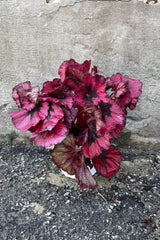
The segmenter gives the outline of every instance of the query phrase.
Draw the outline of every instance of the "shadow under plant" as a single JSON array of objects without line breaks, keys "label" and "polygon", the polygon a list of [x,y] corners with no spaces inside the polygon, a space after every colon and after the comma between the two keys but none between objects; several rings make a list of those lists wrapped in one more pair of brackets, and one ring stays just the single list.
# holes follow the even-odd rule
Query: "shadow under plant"
[{"label": "shadow under plant", "polygon": [[160,163],[160,153],[150,152],[132,149],[120,149],[125,159],[121,163],[121,170],[109,180],[103,178],[98,175],[95,177],[99,185],[98,191],[81,190],[81,189],[74,180],[66,178],[60,172],[54,165],[50,158],[48,151],[42,148],[34,147],[26,144],[18,143],[12,145],[1,142],[0,145],[0,185],[1,189],[0,198],[0,213],[1,217],[0,228],[0,239],[4,240],[15,239],[63,240],[67,239],[90,240],[106,240],[115,239],[122,240],[129,239],[133,240],[142,239],[149,239],[158,240],[160,236],[158,232],[160,210],[158,205],[159,199],[160,179],[159,175]]}]

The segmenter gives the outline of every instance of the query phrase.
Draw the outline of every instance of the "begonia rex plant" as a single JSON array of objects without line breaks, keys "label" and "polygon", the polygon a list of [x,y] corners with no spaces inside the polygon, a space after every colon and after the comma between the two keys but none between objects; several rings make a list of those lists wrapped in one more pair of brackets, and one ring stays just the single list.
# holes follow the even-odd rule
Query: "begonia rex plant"
[{"label": "begonia rex plant", "polygon": [[30,131],[31,133],[29,139],[34,141],[36,145],[46,147],[55,146],[50,152],[53,162],[64,171],[71,175],[75,175],[77,181],[82,188],[95,188],[97,184],[90,171],[90,167],[94,166],[97,172],[105,178],[109,178],[116,173],[119,169],[122,156],[118,150],[111,146],[111,140],[117,137],[124,127],[126,122],[127,108],[131,110],[135,108],[138,98],[141,93],[142,83],[138,80],[132,79],[125,77],[118,73],[109,78],[99,75],[95,66],[90,70],[91,61],[86,60],[83,64],[78,64],[75,60],[71,59],[63,62],[58,71],[60,78],[56,78],[51,81],[46,81],[40,91],[40,86],[32,87],[29,81],[22,83],[13,88],[12,95],[18,106],[19,110],[15,112],[11,112],[10,115],[16,128],[23,132]]}]

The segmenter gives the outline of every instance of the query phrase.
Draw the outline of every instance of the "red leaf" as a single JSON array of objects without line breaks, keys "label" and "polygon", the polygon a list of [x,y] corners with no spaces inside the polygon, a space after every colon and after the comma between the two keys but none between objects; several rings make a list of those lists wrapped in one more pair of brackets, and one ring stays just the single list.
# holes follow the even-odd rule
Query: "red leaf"
[{"label": "red leaf", "polygon": [[29,139],[35,141],[36,145],[39,146],[48,147],[52,145],[54,145],[61,142],[66,138],[67,130],[66,126],[60,122],[59,122],[52,131],[46,131],[38,133],[34,132],[30,135]]},{"label": "red leaf", "polygon": [[44,94],[48,94],[51,93],[61,86],[62,86],[62,83],[60,79],[56,78],[57,79],[53,79],[53,81],[48,81],[43,84],[43,87],[41,92]]},{"label": "red leaf", "polygon": [[86,165],[87,164],[83,163],[76,162],[74,165],[74,166],[76,173],[76,179],[79,184],[80,185],[82,189],[87,188],[93,189],[94,188],[98,186],[98,185],[92,175],[90,171]]},{"label": "red leaf", "polygon": [[75,60],[71,59],[67,61],[64,61],[59,68],[58,73],[60,76],[63,83],[65,81],[68,70],[68,68],[71,64],[72,65],[76,63]]},{"label": "red leaf", "polygon": [[63,109],[64,117],[64,123],[69,130],[72,126],[73,121],[74,121],[77,114],[77,113],[76,109],[72,107],[71,109],[61,108]]},{"label": "red leaf", "polygon": [[85,157],[92,158],[96,155],[97,155],[101,154],[102,150],[102,148],[106,149],[110,146],[110,142],[108,141],[112,138],[111,135],[107,132],[105,132],[104,135],[100,136],[97,135],[96,128],[96,121],[90,121],[88,125],[89,127],[88,131],[85,138],[86,138],[86,142],[84,144],[82,148],[84,153]]},{"label": "red leaf", "polygon": [[94,166],[99,174],[100,174],[104,177],[109,178],[113,175],[118,171],[120,167],[119,166],[121,159],[122,161],[122,156],[120,152],[114,148],[109,148],[108,150],[104,151],[100,155],[93,158],[92,161]]},{"label": "red leaf", "polygon": [[90,61],[86,61],[82,64],[79,64],[72,59],[71,59],[67,61],[64,61],[60,67],[58,72],[61,78],[62,82],[64,82],[65,85],[72,89],[73,89],[81,83],[82,83],[85,75],[87,75],[90,67]]},{"label": "red leaf", "polygon": [[86,68],[88,71],[89,72],[91,64],[91,60],[85,60],[82,64],[82,66]]},{"label": "red leaf", "polygon": [[93,77],[97,74],[97,70],[98,71],[96,66],[93,66],[92,71],[91,69],[91,74]]},{"label": "red leaf", "polygon": [[127,93],[128,91],[128,87],[127,89],[128,85],[128,82],[119,82],[119,83],[116,88],[114,93],[114,97],[117,98],[118,98]]},{"label": "red leaf", "polygon": [[38,86],[32,88],[31,85],[32,84],[28,81],[24,83],[22,83],[13,88],[12,98],[13,96],[13,98],[16,102],[19,108],[22,108],[30,111],[31,110],[36,106],[36,103],[39,95],[39,91],[40,91]]},{"label": "red leaf", "polygon": [[95,79],[95,81],[100,83],[105,84],[105,80],[104,76],[97,74],[97,70],[98,71],[96,66],[93,66],[92,71],[91,69],[91,74]]},{"label": "red leaf", "polygon": [[62,119],[64,115],[60,106],[58,106],[58,105],[51,102],[48,103],[49,106],[48,113],[46,117],[43,121],[41,121],[34,127],[30,129],[28,129],[32,132],[37,132],[35,133],[46,131],[51,131],[56,125],[59,121],[60,120]]},{"label": "red leaf", "polygon": [[103,128],[107,130],[106,131],[110,132],[114,130],[118,124],[119,125],[123,127],[124,127],[125,123],[125,118],[123,110],[121,108],[115,101],[108,98],[107,98],[106,102],[100,102],[98,106],[99,110],[101,114],[101,119],[103,122]]},{"label": "red leaf", "polygon": [[[128,78],[121,75],[122,74],[116,73],[118,74],[113,75],[110,80],[112,81],[112,89],[114,92],[112,96],[113,98],[113,95],[116,99],[117,103],[118,103],[122,106],[128,107],[132,110],[134,109],[138,100],[138,98],[140,95],[142,91],[142,84],[139,80],[133,79]],[[125,90],[126,87],[126,92]]]},{"label": "red leaf", "polygon": [[71,134],[67,136],[64,141],[56,145],[54,149],[50,151],[52,157],[52,161],[58,166],[56,167],[63,168],[61,169],[67,172],[67,173],[71,175],[75,174],[75,171],[73,167],[73,163],[81,157],[79,152],[77,151],[76,144],[76,140],[72,134]]},{"label": "red leaf", "polygon": [[12,117],[12,121],[17,129],[18,129],[23,132],[27,131],[28,130],[32,127],[33,127],[46,117],[48,114],[48,103],[42,103],[38,105],[36,105],[38,106],[30,111],[24,110],[23,109],[19,111],[15,112],[11,112],[10,115]]},{"label": "red leaf", "polygon": [[91,105],[97,105],[101,100],[104,101],[106,100],[106,97],[107,95],[105,91],[105,85],[100,82],[96,82],[95,78],[90,74],[89,73],[85,79],[84,78],[84,83],[79,86],[76,90],[76,96],[75,98],[76,102],[82,106]]},{"label": "red leaf", "polygon": [[87,129],[87,113],[85,112],[83,107],[79,105],[78,104],[77,110],[78,110],[76,118],[76,122],[74,122],[75,127],[83,131],[86,127]]},{"label": "red leaf", "polygon": [[62,105],[66,105],[70,108],[72,107],[73,103],[73,93],[71,93],[68,89],[67,91],[61,83],[59,79],[54,79],[53,82],[50,82],[48,81],[44,83],[42,91],[42,95],[39,97],[44,101],[52,101],[54,103],[58,103]]},{"label": "red leaf", "polygon": [[[122,130],[123,129],[123,125],[121,125],[117,124],[113,130],[111,131],[111,135],[115,138],[117,138],[119,134]],[[125,126],[125,123],[124,124]]]}]

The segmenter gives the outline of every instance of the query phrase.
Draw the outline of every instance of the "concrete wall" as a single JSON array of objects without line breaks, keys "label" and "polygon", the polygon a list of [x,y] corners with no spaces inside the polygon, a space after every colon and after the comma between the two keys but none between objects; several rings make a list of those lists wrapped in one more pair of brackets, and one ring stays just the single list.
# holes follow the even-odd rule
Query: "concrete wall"
[{"label": "concrete wall", "polygon": [[132,133],[131,138],[137,141],[150,141],[153,143],[160,143],[160,40],[160,4],[146,4],[145,1],[131,0],[115,1],[102,1],[90,0],[86,1],[74,0],[35,0],[0,0],[0,83],[1,87],[0,94],[0,133],[5,135],[10,133],[15,130],[8,113],[17,108],[11,97],[12,89],[15,85],[29,79],[33,85],[40,84],[47,80],[51,80],[59,75],[57,73],[59,65],[65,60],[72,58],[79,62],[83,62],[86,59],[91,59],[93,64],[98,66],[98,70],[106,76],[110,76],[114,73],[119,72],[133,78],[140,79],[143,83],[143,93],[135,110],[129,113],[126,129]]}]

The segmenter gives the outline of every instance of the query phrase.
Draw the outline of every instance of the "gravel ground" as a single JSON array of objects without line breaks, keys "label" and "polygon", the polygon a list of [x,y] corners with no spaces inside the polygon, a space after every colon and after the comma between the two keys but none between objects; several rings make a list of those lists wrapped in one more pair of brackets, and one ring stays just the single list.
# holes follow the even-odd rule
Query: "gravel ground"
[{"label": "gravel ground", "polygon": [[120,150],[124,156],[120,171],[110,180],[104,179],[97,175],[96,178],[99,184],[98,192],[82,190],[77,185],[73,179],[69,179],[62,175],[52,162],[48,151],[44,149],[22,143],[8,144],[1,141],[0,146],[0,240],[99,240],[110,240],[114,239],[121,240],[147,240],[160,240],[160,234],[159,230],[160,210],[159,206],[160,200],[160,177],[159,173],[160,167],[160,152],[149,152],[129,148]]}]

